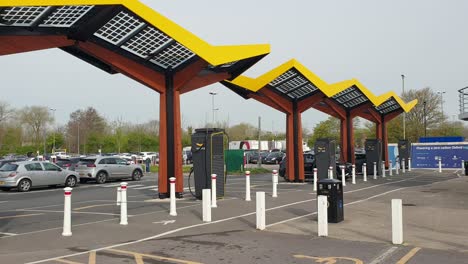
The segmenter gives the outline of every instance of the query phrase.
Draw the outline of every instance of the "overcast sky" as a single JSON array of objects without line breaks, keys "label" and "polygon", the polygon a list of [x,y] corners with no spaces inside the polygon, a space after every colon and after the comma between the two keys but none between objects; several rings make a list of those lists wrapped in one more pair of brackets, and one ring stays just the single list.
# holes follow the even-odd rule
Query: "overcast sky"
[{"label": "overcast sky", "polygon": [[[340,1],[292,0],[288,1],[266,0],[244,0],[230,1],[208,0],[143,0],[149,6],[211,44],[220,45],[271,43],[271,53],[244,74],[251,77],[256,77],[294,57],[327,82],[334,83],[355,77],[377,95],[393,90],[400,94],[402,86],[401,74],[406,74],[405,89],[418,89],[429,86],[435,91],[444,91],[444,111],[452,120],[458,113],[458,89],[468,86],[468,30],[466,26],[466,12],[468,8],[468,1],[403,0],[383,1],[368,0]],[[57,123],[64,124],[72,111],[92,106],[110,121],[120,117],[127,121],[142,122],[152,119],[159,119],[159,95],[148,88],[122,75],[109,75],[59,50],[55,49],[0,57],[2,80],[0,88],[1,99],[18,108],[25,106],[40,105],[56,108]],[[267,130],[285,131],[285,119],[283,114],[253,100],[244,100],[220,84],[215,84],[181,96],[183,126],[201,127],[212,118],[210,91],[216,91],[215,102],[217,120],[229,121],[229,125],[246,122],[256,125],[258,116],[262,116],[262,127]],[[327,116],[311,108],[303,116],[303,125],[310,130]]]}]

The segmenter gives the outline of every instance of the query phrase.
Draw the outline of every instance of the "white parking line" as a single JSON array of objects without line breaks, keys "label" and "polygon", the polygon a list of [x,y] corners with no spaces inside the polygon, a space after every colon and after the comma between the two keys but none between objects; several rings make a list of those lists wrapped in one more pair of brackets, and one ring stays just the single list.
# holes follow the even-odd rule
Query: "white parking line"
[{"label": "white parking line", "polygon": [[147,186],[135,188],[133,189],[138,190],[150,189],[154,188],[152,189],[157,189],[158,186],[156,185],[150,185],[152,186]]},{"label": "white parking line", "polygon": [[0,232],[0,235],[13,236],[17,235],[18,234],[12,233],[10,233]]},{"label": "white parking line", "polygon": [[[252,212],[245,214],[222,219],[216,221],[208,222],[187,226],[172,230],[152,236],[129,242],[122,243],[91,250],[77,253],[60,256],[42,260],[26,263],[29,264],[33,264],[47,262],[55,260],[59,258],[67,258],[87,254],[92,251],[99,251],[118,247],[130,245],[155,239],[189,229],[202,226],[224,222],[232,220],[249,216],[256,214],[256,212]],[[269,211],[297,204],[306,203],[316,200],[317,199],[308,199],[310,200],[305,200],[266,209],[266,211]],[[312,213],[308,214],[267,225],[266,227],[282,223],[305,217],[316,214],[317,212]],[[392,191],[388,192],[384,193],[372,197],[372,198],[386,194],[392,192]],[[352,204],[370,199],[371,198],[367,198],[362,200],[351,203]],[[396,191],[404,188],[393,190]],[[380,185],[385,185],[384,183]],[[404,187],[407,188],[411,187]]]},{"label": "white parking line", "polygon": [[[72,213],[81,214],[89,214],[102,215],[106,215],[119,216],[120,214],[107,213],[93,212],[76,211],[72,210]],[[53,213],[63,213],[63,211],[45,210],[19,210],[18,211],[32,212],[36,212]],[[128,217],[132,217],[135,215],[128,215]]]}]

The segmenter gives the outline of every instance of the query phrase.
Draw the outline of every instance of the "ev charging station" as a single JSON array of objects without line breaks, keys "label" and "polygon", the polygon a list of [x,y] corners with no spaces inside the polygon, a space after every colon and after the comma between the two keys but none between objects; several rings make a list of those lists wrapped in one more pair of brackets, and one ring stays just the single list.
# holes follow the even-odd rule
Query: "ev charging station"
[{"label": "ev charging station", "polygon": [[405,169],[408,169],[409,162],[408,161],[410,157],[411,159],[411,144],[409,140],[399,140],[398,143],[398,152],[399,157],[398,161],[400,165],[401,170],[403,165],[402,161],[404,158],[405,162]]},{"label": "ev charging station", "polygon": [[211,189],[211,175],[216,173],[217,177],[216,182],[217,197],[224,197],[225,187],[224,151],[224,137],[225,133],[223,129],[215,128],[204,128],[200,129],[196,129],[191,138],[192,144],[193,170],[195,189],[195,197],[198,199],[202,199],[202,193],[203,189]]},{"label": "ev charging station", "polygon": [[367,171],[368,175],[370,175],[374,174],[374,162],[376,162],[376,168],[377,170],[376,175],[381,175],[382,167],[382,143],[380,139],[368,139],[365,141],[366,161]]},{"label": "ev charging station", "polygon": [[333,168],[333,172],[335,171],[336,163],[336,146],[335,141],[327,138],[325,139],[317,139],[314,147],[317,172],[317,176],[319,180],[328,178],[328,170],[330,166]]}]

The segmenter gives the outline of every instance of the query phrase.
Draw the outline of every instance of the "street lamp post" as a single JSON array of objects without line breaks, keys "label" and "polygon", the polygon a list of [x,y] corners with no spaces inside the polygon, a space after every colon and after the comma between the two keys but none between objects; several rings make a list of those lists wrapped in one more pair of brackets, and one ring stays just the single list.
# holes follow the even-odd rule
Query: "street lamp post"
[{"label": "street lamp post", "polygon": [[[403,139],[406,139],[406,112],[403,112]],[[405,91],[405,85],[404,81],[405,79],[405,75],[403,74],[401,74],[402,82],[402,95],[404,95]]]},{"label": "street lamp post", "polygon": [[447,93],[444,91],[439,91],[436,93],[440,95],[441,110],[442,116],[443,118],[444,116],[443,101],[443,94]]},{"label": "street lamp post", "polygon": [[426,108],[426,101],[424,101],[423,104],[423,109],[424,125],[424,136],[427,137],[427,123]]},{"label": "street lamp post", "polygon": [[58,110],[54,108],[50,108],[51,111],[53,111],[53,121],[54,119],[53,123],[54,121],[53,125],[54,129],[53,130],[53,144],[52,153],[56,152],[55,151],[55,111]]},{"label": "street lamp post", "polygon": [[215,111],[219,109],[215,109],[214,104],[214,98],[216,94],[217,96],[217,92],[212,91],[208,93],[211,95],[212,95],[212,123],[214,128],[215,124]]}]

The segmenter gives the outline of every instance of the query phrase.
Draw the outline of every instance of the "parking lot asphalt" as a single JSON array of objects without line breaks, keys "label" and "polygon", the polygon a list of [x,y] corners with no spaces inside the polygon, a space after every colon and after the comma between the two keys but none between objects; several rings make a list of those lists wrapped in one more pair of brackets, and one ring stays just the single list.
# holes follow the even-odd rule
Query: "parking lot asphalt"
[{"label": "parking lot asphalt", "polygon": [[[440,173],[429,170],[407,173],[365,182],[358,176],[357,185],[348,184],[345,188],[345,221],[337,224],[329,224],[329,238],[317,237],[316,196],[311,183],[288,183],[280,181],[277,198],[271,198],[271,175],[252,175],[252,202],[244,202],[245,180],[244,176],[229,176],[226,185],[226,197],[218,202],[218,208],[212,209],[212,223],[202,223],[201,201],[192,198],[186,189],[185,198],[177,201],[177,217],[168,216],[169,201],[157,199],[157,174],[148,174],[139,182],[129,182],[128,197],[129,226],[119,226],[120,207],[116,206],[116,189],[119,182],[107,183],[103,185],[84,184],[74,189],[72,196],[72,237],[61,237],[63,218],[63,192],[61,188],[34,190],[28,193],[0,192],[0,263],[339,263],[468,263],[468,232],[465,225],[468,214],[468,177],[459,176],[455,171]],[[405,245],[391,245],[390,200],[394,198],[401,198],[404,205],[404,221]],[[264,231],[255,230],[255,195],[257,191],[266,191],[267,227]]]}]

